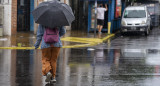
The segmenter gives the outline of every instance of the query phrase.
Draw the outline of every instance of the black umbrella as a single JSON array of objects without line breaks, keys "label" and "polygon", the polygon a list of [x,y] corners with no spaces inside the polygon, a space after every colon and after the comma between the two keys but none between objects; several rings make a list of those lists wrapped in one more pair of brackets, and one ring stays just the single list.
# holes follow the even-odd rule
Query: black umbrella
[{"label": "black umbrella", "polygon": [[75,18],[73,13],[71,7],[64,3],[62,3],[58,1],[54,0],[55,1],[51,1],[43,2],[40,4],[39,5],[35,10],[34,9],[32,13],[35,21],[35,22],[42,25],[52,28],[60,26],[69,26]]}]

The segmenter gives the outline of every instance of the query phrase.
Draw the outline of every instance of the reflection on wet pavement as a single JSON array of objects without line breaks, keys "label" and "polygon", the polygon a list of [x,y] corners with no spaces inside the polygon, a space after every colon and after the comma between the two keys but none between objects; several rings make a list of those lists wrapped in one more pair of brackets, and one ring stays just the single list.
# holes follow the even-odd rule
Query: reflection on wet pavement
[{"label": "reflection on wet pavement", "polygon": [[103,44],[95,47],[97,48],[102,47],[106,49],[160,49],[160,44],[159,46],[160,42],[160,29],[158,28],[154,28],[151,32],[149,36],[144,36],[139,34],[135,34],[133,33],[129,35],[124,36],[120,36],[116,37],[112,40],[111,41],[111,42],[106,41],[105,44]]},{"label": "reflection on wet pavement", "polygon": [[[19,32],[15,35],[9,36],[0,37],[0,47],[3,49],[8,49],[8,48],[2,48],[5,47],[12,47],[14,49],[16,49],[16,47],[34,47],[34,43],[36,42],[36,35],[32,34],[34,33],[28,32]],[[75,37],[79,37],[76,39],[82,38],[80,39],[87,38],[95,38],[96,41],[97,39],[101,41],[101,39],[105,37],[106,36],[108,35],[106,33],[100,34],[102,35],[98,34],[97,33],[94,37],[94,33],[87,33],[84,31],[77,31],[71,30],[73,31],[67,31],[67,33],[62,37],[60,38]],[[82,45],[84,44],[85,46],[86,42],[87,42],[88,45],[88,43],[87,40],[90,40],[88,39],[78,42],[80,41],[77,42],[75,39],[73,40],[70,39],[69,41],[67,40],[62,40],[64,46],[77,45]],[[12,48],[9,48],[10,50]],[[94,42],[93,40],[92,42]]]},{"label": "reflection on wet pavement", "polygon": [[88,38],[102,38],[106,36],[107,34],[107,32],[103,32],[102,34],[98,34],[98,31],[95,36],[94,32],[88,33],[85,32],[87,31],[78,30],[74,30],[68,31],[67,29],[67,32],[64,37],[75,37]]},{"label": "reflection on wet pavement", "polygon": [[85,48],[81,48],[79,49],[61,49],[60,55],[58,60],[57,71],[57,83],[52,85],[48,84],[44,82],[45,76],[44,78],[41,74],[41,51],[39,50],[0,50],[0,82],[1,86],[159,86],[160,82],[159,83],[160,77],[160,50],[152,49],[136,49],[138,50],[132,49],[128,49],[127,51],[122,49],[98,49],[92,50]]},{"label": "reflection on wet pavement", "polygon": [[25,32],[20,32],[18,33],[17,34],[17,35],[8,36],[0,37],[0,47],[32,47],[34,44],[36,40],[35,41],[36,37],[33,33]]}]

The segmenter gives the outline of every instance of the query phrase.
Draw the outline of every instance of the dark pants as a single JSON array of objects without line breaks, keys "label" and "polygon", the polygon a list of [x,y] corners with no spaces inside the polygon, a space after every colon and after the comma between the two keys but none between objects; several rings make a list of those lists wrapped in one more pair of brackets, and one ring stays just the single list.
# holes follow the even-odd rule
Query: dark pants
[{"label": "dark pants", "polygon": [[104,23],[104,20],[100,19],[97,19],[97,25],[102,25],[103,27]]}]

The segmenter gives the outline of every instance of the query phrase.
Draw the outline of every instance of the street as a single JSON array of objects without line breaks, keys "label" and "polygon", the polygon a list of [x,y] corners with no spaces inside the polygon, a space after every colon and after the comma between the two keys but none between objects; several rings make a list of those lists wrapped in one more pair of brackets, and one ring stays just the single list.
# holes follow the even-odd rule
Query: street
[{"label": "street", "polygon": [[[160,21],[160,0],[0,0],[0,86],[160,86]],[[43,57],[42,59],[42,50],[43,48]],[[59,53],[59,47],[61,48]]]},{"label": "street", "polygon": [[113,38],[115,39],[107,40],[105,43],[97,45],[97,46],[81,48],[65,48],[61,49],[60,55],[58,60],[57,69],[57,82],[53,84],[48,84],[44,81],[45,77],[41,75],[41,49],[35,50],[20,50],[12,49],[14,50],[6,49],[0,49],[0,86],[159,86],[160,82],[159,83],[160,77],[160,45],[159,40],[160,34],[160,29],[154,28],[151,33],[148,37],[141,35],[132,35],[120,36]]}]

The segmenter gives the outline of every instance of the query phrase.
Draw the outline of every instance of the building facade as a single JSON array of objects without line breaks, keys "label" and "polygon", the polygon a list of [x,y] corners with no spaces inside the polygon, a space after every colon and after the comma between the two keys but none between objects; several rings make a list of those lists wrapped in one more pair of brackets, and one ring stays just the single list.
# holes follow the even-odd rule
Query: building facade
[{"label": "building facade", "polygon": [[[3,35],[8,35],[8,36],[17,34],[17,32],[26,31],[30,31],[35,33],[37,30],[37,24],[34,23],[33,17],[31,13],[35,7],[37,7],[39,3],[43,2],[44,1],[48,1],[46,0],[0,0],[0,6],[4,7],[3,8],[3,26],[2,24],[3,28]],[[68,3],[69,3],[69,0],[61,0],[61,2]]]},{"label": "building facade", "polygon": [[[50,1],[48,0],[0,0],[0,6],[1,4],[4,8],[4,16],[3,33],[5,35],[14,35],[18,33],[16,32],[33,32],[36,34],[37,29],[38,25],[34,22],[32,14],[32,12],[38,5],[40,3],[44,1]],[[91,14],[92,9],[89,9],[94,6],[94,0],[60,0],[60,1],[65,3],[71,6],[72,9],[76,19],[73,22],[71,26],[72,27],[67,27],[68,29],[72,28],[74,31],[74,29],[79,30],[88,31],[89,33],[92,22],[92,19],[90,14]],[[112,18],[109,16],[112,16],[113,18],[111,19],[106,19],[108,22],[105,24],[106,29],[109,27],[113,27],[114,29],[113,22],[118,22],[116,21],[112,21],[115,19],[114,16],[116,12],[114,13],[112,12],[116,11],[117,7],[116,9],[115,6],[116,1],[122,1],[123,3],[127,0],[97,0],[99,4],[100,3],[107,3],[109,9],[108,14],[109,17],[107,18]],[[109,24],[110,26],[107,25]],[[111,20],[109,21],[107,20]]]},{"label": "building facade", "polygon": [[0,0],[0,5],[4,8],[2,9],[3,13],[2,11],[3,14],[4,12],[2,20],[3,24],[2,26],[3,26],[2,30],[3,28],[2,32],[3,30],[3,35],[11,35],[11,13],[12,15],[11,10],[12,10],[11,7],[12,9],[11,5],[12,7],[11,3],[12,5],[12,0]]}]

